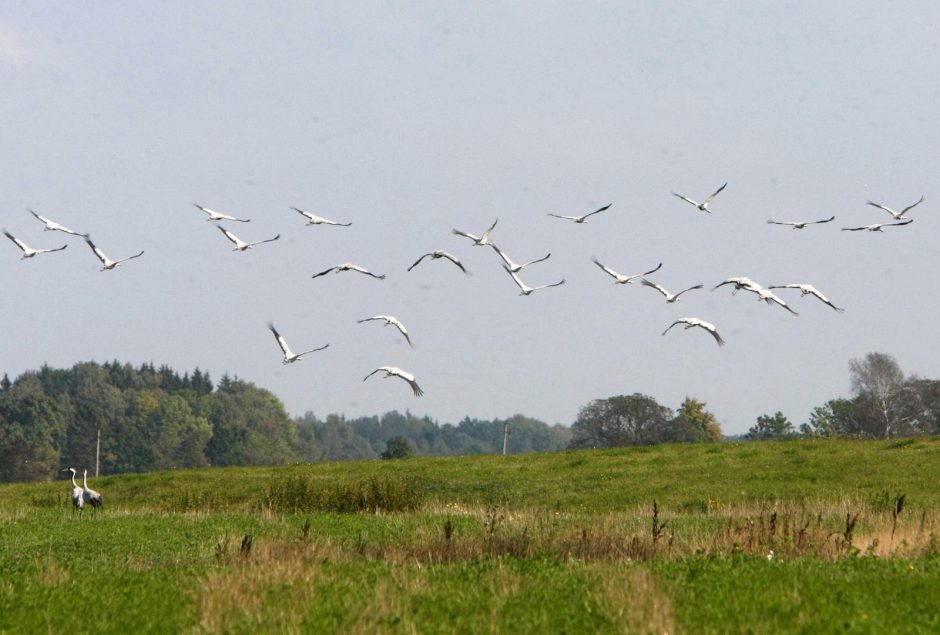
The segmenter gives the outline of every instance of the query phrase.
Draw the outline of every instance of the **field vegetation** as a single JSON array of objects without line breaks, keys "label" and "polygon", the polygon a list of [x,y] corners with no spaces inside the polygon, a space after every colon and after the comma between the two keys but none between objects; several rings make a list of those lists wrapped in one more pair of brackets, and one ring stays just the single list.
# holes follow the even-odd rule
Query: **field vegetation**
[{"label": "field vegetation", "polygon": [[243,468],[214,468],[104,477],[91,482],[106,497],[104,510],[79,515],[71,510],[69,482],[0,485],[0,631],[5,632],[536,632],[686,633],[713,632],[938,632],[940,597],[940,439],[920,438],[889,441],[795,441],[678,445],[501,456],[448,457]]}]

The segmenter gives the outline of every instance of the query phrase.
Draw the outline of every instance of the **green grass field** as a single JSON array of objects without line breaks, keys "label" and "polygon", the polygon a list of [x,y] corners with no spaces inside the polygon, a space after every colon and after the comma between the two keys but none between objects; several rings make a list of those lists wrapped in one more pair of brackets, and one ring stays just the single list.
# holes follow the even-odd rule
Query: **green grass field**
[{"label": "green grass field", "polygon": [[0,632],[177,632],[604,633],[798,632],[927,633],[940,630],[940,439],[887,442],[805,441],[640,448],[502,457],[486,456],[299,465],[280,468],[213,469],[102,477],[91,484],[105,496],[104,511],[81,519],[70,510],[70,482],[0,485]]}]

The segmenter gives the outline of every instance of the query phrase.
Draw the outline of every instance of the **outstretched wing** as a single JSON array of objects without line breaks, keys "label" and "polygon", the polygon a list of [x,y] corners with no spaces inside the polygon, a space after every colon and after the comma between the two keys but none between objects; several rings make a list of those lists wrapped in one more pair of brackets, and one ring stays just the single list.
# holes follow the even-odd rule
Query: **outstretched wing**
[{"label": "outstretched wing", "polygon": [[453,255],[446,252],[441,252],[441,256],[445,258],[450,261],[461,269],[465,274],[468,273],[464,266],[457,257]]},{"label": "outstretched wing", "polygon": [[433,255],[432,253],[426,253],[416,260],[412,265],[408,267],[407,271],[411,272],[410,271],[419,264],[427,257]]},{"label": "outstretched wing", "polygon": [[907,212],[915,207],[925,200],[925,196],[923,194],[920,199],[916,202],[906,207],[901,211],[900,216],[902,216]]},{"label": "outstretched wing", "polygon": [[728,183],[726,182],[720,187],[710,196],[706,199],[704,203],[707,204],[710,202],[719,194],[724,190]]},{"label": "outstretched wing", "polygon": [[85,237],[85,241],[89,246],[92,250],[96,257],[100,260],[103,265],[107,265],[108,258],[92,241],[89,237]]},{"label": "outstretched wing", "polygon": [[272,332],[279,347],[286,358],[292,355],[292,353],[285,339],[279,333],[274,326],[273,323],[269,322],[268,325],[269,330]]},{"label": "outstretched wing", "polygon": [[673,195],[693,205],[697,206],[700,204],[699,203],[683,195],[679,194],[675,192],[672,192]]},{"label": "outstretched wing", "polygon": [[317,273],[312,276],[312,278],[315,278],[329,273],[335,270],[336,268],[335,266],[327,269],[321,272]]},{"label": "outstretched wing", "polygon": [[670,294],[668,292],[665,288],[644,278],[641,281],[644,286],[650,287],[660,292],[663,296],[668,298]]},{"label": "outstretched wing", "polygon": [[595,214],[605,211],[610,208],[612,204],[607,205],[602,207],[596,210],[586,214],[581,217],[582,221]]},{"label": "outstretched wing", "polygon": [[21,249],[24,253],[28,252],[29,248],[23,242],[16,238],[11,234],[5,230],[3,232],[5,236],[9,239]]}]

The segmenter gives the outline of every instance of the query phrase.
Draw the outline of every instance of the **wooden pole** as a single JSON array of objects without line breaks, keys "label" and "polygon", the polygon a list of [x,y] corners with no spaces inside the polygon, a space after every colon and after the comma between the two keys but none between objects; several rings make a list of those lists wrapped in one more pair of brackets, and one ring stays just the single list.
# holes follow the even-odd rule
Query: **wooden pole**
[{"label": "wooden pole", "polygon": [[508,426],[508,420],[504,422],[503,440],[503,444],[502,453],[504,456],[507,454],[508,442],[509,431]]},{"label": "wooden pole", "polygon": [[97,478],[99,476],[100,456],[100,440],[101,436],[99,427],[97,431],[96,452],[95,477]]}]

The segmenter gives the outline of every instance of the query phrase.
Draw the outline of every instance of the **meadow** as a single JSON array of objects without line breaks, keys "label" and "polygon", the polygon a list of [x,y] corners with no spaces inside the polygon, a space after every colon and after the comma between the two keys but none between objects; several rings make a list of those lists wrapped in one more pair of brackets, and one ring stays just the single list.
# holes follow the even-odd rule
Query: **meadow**
[{"label": "meadow", "polygon": [[889,441],[802,441],[681,445],[508,456],[477,456],[293,465],[284,467],[210,469],[101,477],[90,484],[105,496],[105,508],[95,516],[87,509],[81,518],[71,510],[69,482],[0,485],[0,632],[421,633],[705,633],[871,632],[924,633],[940,631],[940,439]]}]

